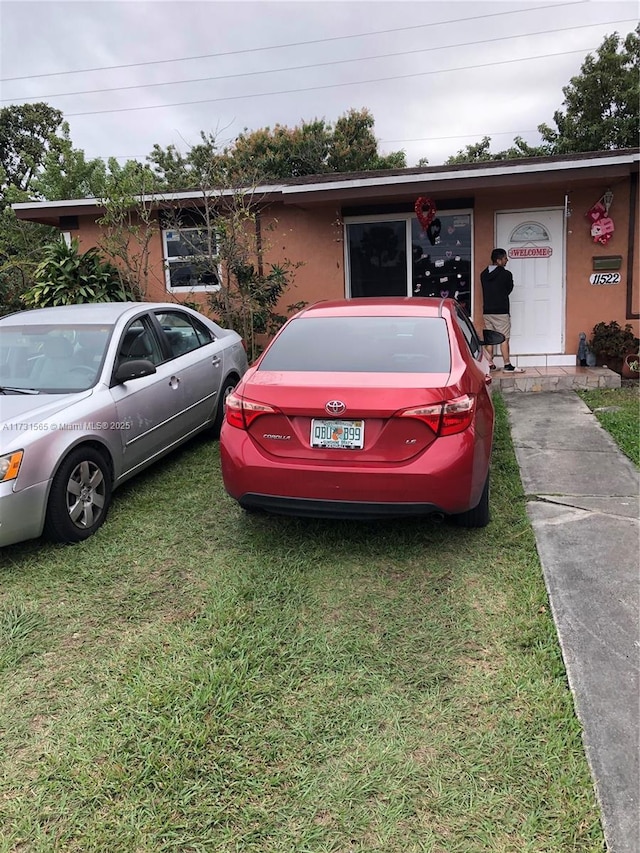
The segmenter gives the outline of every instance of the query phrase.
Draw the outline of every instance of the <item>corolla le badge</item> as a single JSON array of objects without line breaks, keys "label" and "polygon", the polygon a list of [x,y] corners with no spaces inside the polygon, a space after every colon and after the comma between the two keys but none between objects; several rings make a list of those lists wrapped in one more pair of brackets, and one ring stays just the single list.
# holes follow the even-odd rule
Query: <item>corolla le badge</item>
[{"label": "corolla le badge", "polygon": [[346,410],[346,405],[342,401],[338,400],[330,400],[325,405],[325,410],[328,414],[336,416],[343,414]]}]

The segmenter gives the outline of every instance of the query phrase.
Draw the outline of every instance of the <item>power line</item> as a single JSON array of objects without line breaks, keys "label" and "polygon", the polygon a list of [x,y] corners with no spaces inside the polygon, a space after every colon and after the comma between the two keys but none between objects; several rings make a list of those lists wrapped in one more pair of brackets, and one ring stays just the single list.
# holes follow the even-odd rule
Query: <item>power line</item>
[{"label": "power line", "polygon": [[375,35],[385,35],[390,33],[411,31],[438,26],[489,19],[496,17],[504,18],[506,14],[514,14],[522,12],[532,12],[572,6],[584,5],[591,0],[577,0],[577,2],[568,2],[555,4],[551,7],[546,5],[514,10],[508,13],[501,12],[425,24],[414,24],[410,26],[390,29],[330,37],[312,40],[214,53],[201,55],[98,67],[3,78],[0,78],[0,82],[11,82],[49,77],[123,69],[230,56],[234,56],[271,50],[277,50],[292,47],[306,46]]},{"label": "power line", "polygon": [[479,65],[460,66],[455,68],[437,70],[384,77],[358,81],[322,85],[302,88],[282,90],[274,92],[256,93],[223,97],[145,106],[67,113],[66,118],[74,117],[120,113],[206,104],[210,103],[268,97],[277,95],[292,94],[376,83],[386,82],[467,70],[512,64],[580,53],[583,54],[596,48],[582,48],[577,50],[546,54],[536,56],[486,63]]},{"label": "power line", "polygon": [[[477,40],[442,46],[436,46],[376,55],[372,56],[352,58],[259,71],[243,72],[234,74],[143,84],[70,92],[61,92],[43,95],[31,96],[21,99],[23,101],[43,100],[68,96],[74,96],[154,88],[165,86],[218,81],[286,72],[341,65],[351,63],[405,56],[440,50],[447,50],[480,44]],[[602,25],[595,23],[534,32],[510,36],[501,36],[481,40],[482,44],[497,42],[504,42],[508,40],[572,31]],[[607,22],[612,25],[624,23],[628,23],[631,19],[624,19],[615,21]],[[14,102],[16,98],[0,99],[0,103]]]}]

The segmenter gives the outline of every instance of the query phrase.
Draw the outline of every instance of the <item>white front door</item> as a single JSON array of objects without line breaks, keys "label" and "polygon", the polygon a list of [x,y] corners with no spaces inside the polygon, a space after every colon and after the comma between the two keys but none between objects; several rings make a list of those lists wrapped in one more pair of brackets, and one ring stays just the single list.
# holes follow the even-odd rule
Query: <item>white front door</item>
[{"label": "white front door", "polygon": [[506,249],[509,257],[508,269],[513,273],[514,289],[510,297],[511,325],[510,351],[514,355],[559,354],[563,352],[564,322],[564,252],[563,211],[559,209],[533,209],[518,212],[500,213],[496,215],[496,246]]}]

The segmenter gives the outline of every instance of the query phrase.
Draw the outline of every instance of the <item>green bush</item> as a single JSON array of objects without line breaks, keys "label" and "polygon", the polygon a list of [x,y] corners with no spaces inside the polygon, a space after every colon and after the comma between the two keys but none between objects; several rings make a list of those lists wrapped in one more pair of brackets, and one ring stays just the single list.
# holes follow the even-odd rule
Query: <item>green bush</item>
[{"label": "green bush", "polygon": [[[260,354],[262,346],[256,335],[273,336],[286,321],[288,316],[278,313],[275,309],[282,294],[291,286],[295,270],[299,265],[286,260],[281,264],[271,264],[268,273],[259,273],[251,263],[237,263],[229,265],[227,275],[220,290],[211,294],[208,300],[210,306],[222,323],[238,332],[244,340],[250,364]],[[286,307],[289,314],[296,312],[308,303],[301,301]]]},{"label": "green bush", "polygon": [[35,308],[84,303],[89,303],[136,300],[133,290],[123,280],[121,272],[115,265],[102,259],[98,250],[94,247],[80,254],[78,241],[74,238],[68,246],[62,239],[45,247],[44,258],[35,271],[35,284],[23,294],[22,299],[27,308]]},{"label": "green bush", "polygon": [[620,358],[629,353],[638,351],[638,340],[633,333],[632,326],[627,323],[623,329],[616,320],[607,323],[601,322],[595,325],[589,345],[590,349],[599,357]]}]

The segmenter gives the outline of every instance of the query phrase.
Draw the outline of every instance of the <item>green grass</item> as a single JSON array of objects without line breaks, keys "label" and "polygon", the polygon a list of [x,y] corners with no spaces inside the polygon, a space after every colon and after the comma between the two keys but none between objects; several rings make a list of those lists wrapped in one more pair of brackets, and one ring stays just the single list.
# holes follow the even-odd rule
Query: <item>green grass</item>
[{"label": "green grass", "polygon": [[4,549],[0,577],[0,729],[2,736],[0,791],[0,851],[111,853],[446,853],[561,853],[604,850],[599,814],[553,624],[501,399],[496,395],[498,421],[492,479],[493,524],[474,532],[423,520],[367,524],[308,521],[243,514],[221,488],[217,444],[198,441],[117,492],[107,525],[86,543],[73,547],[28,543]]},{"label": "green grass", "polygon": [[590,409],[595,412],[597,418],[602,425],[612,436],[620,448],[636,465],[640,468],[640,401],[639,384],[636,382],[631,385],[617,389],[602,389],[579,392],[579,395]]}]

